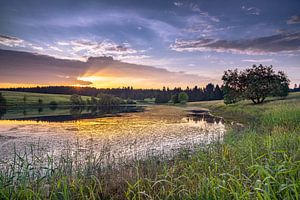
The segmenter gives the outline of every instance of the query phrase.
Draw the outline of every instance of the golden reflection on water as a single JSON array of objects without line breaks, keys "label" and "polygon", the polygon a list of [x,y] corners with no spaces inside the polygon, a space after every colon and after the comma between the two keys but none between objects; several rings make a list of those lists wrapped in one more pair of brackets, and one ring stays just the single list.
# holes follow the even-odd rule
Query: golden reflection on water
[{"label": "golden reflection on water", "polygon": [[59,122],[46,122],[7,120],[0,120],[0,149],[2,153],[0,159],[8,157],[14,145],[21,151],[29,144],[39,143],[48,152],[52,151],[58,153],[65,149],[67,144],[75,148],[75,144],[80,143],[80,148],[87,149],[92,148],[99,152],[105,149],[116,158],[128,159],[132,159],[137,156],[142,159],[150,153],[155,155],[168,154],[175,152],[182,148],[191,148],[198,144],[207,144],[213,141],[220,140],[225,132],[225,125],[220,121],[212,121],[209,123],[203,118],[195,120],[194,117],[187,117],[187,113],[184,109],[172,106],[153,106],[147,108],[145,112],[129,113],[123,114],[119,116],[91,119],[86,119],[61,123]]}]

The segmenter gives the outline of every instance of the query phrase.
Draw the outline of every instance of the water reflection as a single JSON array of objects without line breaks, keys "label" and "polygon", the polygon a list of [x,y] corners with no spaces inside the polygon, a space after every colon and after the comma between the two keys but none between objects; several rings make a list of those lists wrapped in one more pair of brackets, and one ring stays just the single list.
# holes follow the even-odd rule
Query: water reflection
[{"label": "water reflection", "polygon": [[208,111],[198,110],[191,110],[189,114],[183,120],[189,123],[199,124],[205,122],[209,123],[224,124],[224,120],[223,118],[211,115]]},{"label": "water reflection", "polygon": [[[59,156],[63,150],[69,148],[73,151],[80,149],[80,151],[93,149],[97,154],[101,154],[105,158],[103,162],[109,162],[122,163],[136,159],[142,159],[152,156],[166,157],[171,156],[177,153],[182,149],[193,149],[202,145],[206,145],[212,142],[221,140],[225,132],[225,125],[222,119],[199,111],[191,111],[187,112],[184,109],[172,106],[150,106],[146,108],[144,112],[131,112],[136,111],[137,107],[122,107],[122,112],[130,112],[119,117],[120,110],[112,107],[108,108],[82,108],[66,109],[68,113],[67,115],[64,110],[58,109],[52,115],[42,116],[33,116],[34,112],[27,111],[26,121],[18,121],[25,116],[15,117],[18,120],[0,120],[0,135],[6,138],[14,135],[14,139],[0,139],[0,160],[9,160],[10,155],[15,145],[18,151],[24,150],[27,145],[39,143],[46,153],[51,152]],[[5,117],[13,116],[14,112],[8,112]],[[101,117],[103,114],[112,117]],[[35,113],[39,113],[36,108]],[[42,113],[46,112],[45,108]],[[39,120],[43,122],[36,122]],[[59,123],[62,121],[66,123]]]},{"label": "water reflection", "polygon": [[23,109],[17,108],[11,108],[6,110],[0,110],[0,119],[9,120],[30,120],[50,122],[61,122],[72,121],[76,120],[97,118],[101,117],[117,115],[121,113],[138,112],[143,111],[143,107],[139,106],[107,106],[99,107],[91,106],[65,107],[61,107],[54,106],[50,107],[46,107],[22,108]]},{"label": "water reflection", "polygon": [[6,111],[6,108],[0,107],[0,119],[2,119],[2,118],[6,113],[7,109]]}]

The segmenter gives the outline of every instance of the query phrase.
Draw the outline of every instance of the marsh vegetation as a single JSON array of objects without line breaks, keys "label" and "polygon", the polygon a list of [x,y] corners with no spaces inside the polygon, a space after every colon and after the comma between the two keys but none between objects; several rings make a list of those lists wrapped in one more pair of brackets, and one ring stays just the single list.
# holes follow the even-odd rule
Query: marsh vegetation
[{"label": "marsh vegetation", "polygon": [[[129,162],[120,162],[117,166],[111,163],[103,164],[104,158],[113,157],[96,148],[85,148],[79,145],[75,148],[63,148],[59,154],[43,154],[44,150],[42,145],[32,145],[22,152],[16,149],[12,151],[13,159],[1,168],[0,183],[0,194],[2,199],[119,199],[236,199],[295,199],[299,198],[300,182],[300,152],[299,148],[300,138],[299,134],[300,96],[297,92],[284,99],[270,99],[261,105],[254,105],[247,101],[243,101],[232,105],[224,105],[221,101],[194,103],[188,105],[191,109],[207,107],[214,113],[227,119],[241,122],[245,124],[245,128],[233,127],[228,129],[222,140],[217,140],[208,143],[204,146],[199,143],[190,148],[183,147],[171,156],[166,156],[164,151],[154,154],[147,154],[145,158],[137,156]],[[165,121],[160,112],[149,115],[144,119],[148,126],[152,124],[155,118],[158,122]],[[170,119],[176,121],[181,114],[176,111]],[[166,126],[166,130],[170,131],[170,126]],[[1,138],[8,140],[14,138]],[[177,131],[183,129],[178,127]],[[183,117],[188,117],[184,113]]]}]

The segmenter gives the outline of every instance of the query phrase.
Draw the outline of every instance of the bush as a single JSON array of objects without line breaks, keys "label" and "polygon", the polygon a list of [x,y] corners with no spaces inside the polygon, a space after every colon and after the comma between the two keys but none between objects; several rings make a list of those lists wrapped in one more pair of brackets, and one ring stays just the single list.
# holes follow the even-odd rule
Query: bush
[{"label": "bush", "polygon": [[178,99],[181,104],[183,104],[187,103],[189,97],[188,97],[187,93],[183,92],[181,92],[180,94],[179,92]]}]

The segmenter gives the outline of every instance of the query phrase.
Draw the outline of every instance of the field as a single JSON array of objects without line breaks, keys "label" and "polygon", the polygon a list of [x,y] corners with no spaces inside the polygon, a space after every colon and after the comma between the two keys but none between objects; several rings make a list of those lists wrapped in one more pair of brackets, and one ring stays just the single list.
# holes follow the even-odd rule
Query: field
[{"label": "field", "polygon": [[[48,105],[51,101],[55,101],[58,105],[66,105],[70,104],[70,96],[72,95],[52,94],[44,94],[38,93],[22,92],[4,91],[0,91],[4,97],[7,101],[7,105],[10,106],[31,106],[40,105],[39,103],[39,99],[43,100],[42,101],[42,105]],[[90,97],[88,97],[82,96],[83,100],[85,100]],[[24,102],[24,96],[26,100]]]},{"label": "field", "polygon": [[244,128],[231,127],[226,135],[223,142],[213,144],[190,153],[183,150],[181,154],[170,160],[162,160],[158,157],[151,157],[145,161],[137,161],[131,165],[125,165],[119,168],[104,168],[98,165],[98,159],[92,151],[86,158],[86,164],[78,164],[77,153],[65,152],[59,161],[54,161],[49,155],[47,167],[38,168],[40,159],[38,149],[33,147],[24,155],[19,155],[16,151],[14,161],[0,173],[0,199],[300,199],[300,93],[292,93],[285,99],[271,99],[260,105],[254,105],[247,101],[242,102],[232,105],[224,105],[221,101],[201,102],[191,103],[187,106],[207,108],[213,113],[223,117],[229,121],[234,120],[245,124]]}]

